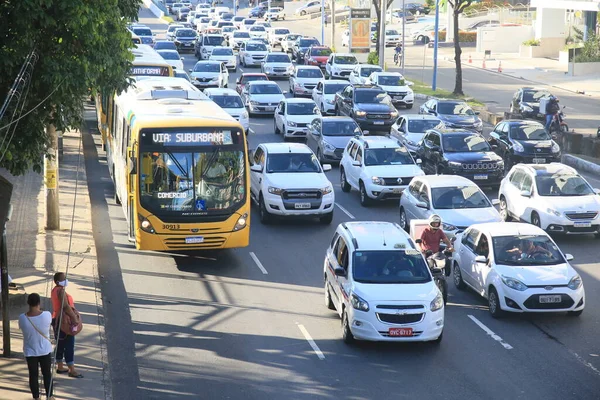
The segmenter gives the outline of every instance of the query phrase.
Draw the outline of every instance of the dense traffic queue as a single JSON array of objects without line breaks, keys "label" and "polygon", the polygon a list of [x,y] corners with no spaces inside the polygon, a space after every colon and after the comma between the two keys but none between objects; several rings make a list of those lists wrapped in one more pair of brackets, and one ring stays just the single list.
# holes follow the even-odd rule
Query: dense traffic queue
[{"label": "dense traffic queue", "polygon": [[[325,304],[342,318],[342,338],[349,343],[356,339],[380,341],[442,341],[448,277],[460,291],[468,287],[487,300],[490,314],[496,318],[510,312],[566,312],[577,317],[586,306],[582,279],[570,264],[573,255],[562,253],[551,234],[577,234],[600,238],[600,190],[593,188],[575,169],[560,163],[561,150],[552,133],[533,119],[511,119],[498,123],[487,137],[483,135],[483,122],[465,100],[430,98],[419,107],[418,114],[400,113],[416,104],[411,82],[398,73],[362,63],[351,53],[336,53],[315,38],[304,36],[272,22],[286,19],[281,9],[267,10],[263,3],[252,19],[235,16],[226,8],[201,4],[187,15],[187,25],[168,27],[168,41],[153,41],[156,49],[193,52],[198,60],[187,79],[240,123],[248,135],[251,116],[273,116],[273,132],[283,139],[276,143],[260,143],[250,154],[250,197],[263,225],[284,218],[314,218],[327,225],[333,221],[336,193],[327,173],[336,166],[342,192],[357,192],[357,201],[366,208],[387,200],[398,201],[398,220],[393,222],[350,221],[338,225],[327,249],[323,269]],[[520,108],[524,116],[535,111],[520,92],[510,110]],[[490,201],[483,188],[498,189],[498,198]],[[235,82],[230,82],[229,71],[245,68]],[[280,87],[276,80],[289,80],[289,94]],[[186,43],[193,30],[193,44]],[[183,68],[174,62],[176,71]]]}]

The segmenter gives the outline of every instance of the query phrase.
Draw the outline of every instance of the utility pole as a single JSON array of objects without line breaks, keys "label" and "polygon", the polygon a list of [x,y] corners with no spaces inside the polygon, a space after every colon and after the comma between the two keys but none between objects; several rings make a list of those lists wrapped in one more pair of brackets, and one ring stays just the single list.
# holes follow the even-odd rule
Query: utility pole
[{"label": "utility pole", "polygon": [[381,0],[380,9],[380,15],[379,19],[380,23],[379,30],[379,47],[378,51],[379,55],[379,65],[383,70],[385,67],[385,32],[387,4],[387,0]]},{"label": "utility pole", "polygon": [[325,21],[326,17],[325,12],[325,0],[321,0],[321,9],[322,13],[321,24],[321,44],[324,45],[325,41]]},{"label": "utility pole", "polygon": [[437,77],[438,55],[438,47],[439,25],[439,4],[440,0],[436,0],[435,18],[434,37],[434,43],[433,66],[433,71],[432,90],[436,92],[437,84]]},{"label": "utility pole", "polygon": [[56,128],[53,124],[48,124],[46,129],[50,140],[50,154],[45,159],[45,175],[46,197],[46,230],[60,230],[60,224],[59,202],[58,185],[58,136]]},{"label": "utility pole", "polygon": [[11,218],[12,208],[10,204],[13,188],[11,183],[0,175],[0,281],[2,317],[3,329],[3,357],[11,357],[10,332],[9,297],[9,283],[7,246],[5,229],[6,223]]},{"label": "utility pole", "polygon": [[331,22],[330,20],[331,28],[331,47],[335,52],[335,26],[336,22],[335,13],[335,0],[331,0]]},{"label": "utility pole", "polygon": [[403,16],[402,21],[402,47],[401,64],[401,68],[402,74],[404,77],[405,69],[405,53],[406,49],[405,44],[405,25],[406,21],[405,14],[406,16],[405,4],[405,0],[403,0],[402,3]]}]

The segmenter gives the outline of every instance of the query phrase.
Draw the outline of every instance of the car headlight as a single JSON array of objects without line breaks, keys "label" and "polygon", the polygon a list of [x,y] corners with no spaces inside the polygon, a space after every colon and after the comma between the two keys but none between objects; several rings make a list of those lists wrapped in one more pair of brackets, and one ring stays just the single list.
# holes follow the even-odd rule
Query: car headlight
[{"label": "car headlight", "polygon": [[216,76],[212,78],[211,81],[215,81],[219,80],[219,76]]},{"label": "car headlight", "polygon": [[289,121],[287,122],[288,126],[295,127],[297,126],[297,123],[293,121]]},{"label": "car headlight", "polygon": [[323,195],[326,195],[333,192],[333,188],[332,186],[328,186],[321,189],[320,190]]},{"label": "car headlight", "polygon": [[365,300],[353,293],[351,297],[351,303],[354,309],[360,310],[363,311],[369,311],[369,304]]},{"label": "car headlight", "polygon": [[438,290],[438,293],[434,299],[430,304],[430,310],[432,311],[436,311],[441,309],[444,305],[442,293]]},{"label": "car headlight", "polygon": [[246,213],[239,217],[233,229],[233,231],[237,231],[243,228],[247,225],[248,214]]},{"label": "car headlight", "polygon": [[498,169],[504,169],[504,162],[505,161],[501,160],[497,162],[496,167]]},{"label": "car headlight", "polygon": [[334,152],[336,148],[331,144],[325,141],[323,141],[323,143],[325,150],[332,152]]},{"label": "car headlight", "polygon": [[384,180],[383,179],[379,177],[374,176],[370,179],[372,179],[372,183],[378,185],[382,185],[384,184]]},{"label": "car headlight", "polygon": [[533,108],[527,105],[522,105],[522,111],[527,112],[532,112],[533,110]]},{"label": "car headlight", "polygon": [[448,162],[448,166],[452,168],[459,168],[463,165],[459,162],[455,162],[452,161]]},{"label": "car headlight", "polygon": [[553,215],[559,217],[563,214],[562,213],[556,210],[549,208],[548,207],[546,211],[548,212],[548,213]]},{"label": "car headlight", "polygon": [[396,111],[392,111],[390,114],[392,118],[396,118],[398,116],[398,112]]},{"label": "car headlight", "polygon": [[579,289],[582,285],[582,280],[580,276],[578,275],[577,275],[573,277],[568,284],[568,287],[573,290],[575,290]]},{"label": "car headlight", "polygon": [[253,105],[257,106],[259,103],[259,102],[251,100],[249,103],[252,105]]},{"label": "car headlight", "polygon": [[551,149],[552,153],[558,153],[560,152],[560,148],[558,144],[555,142],[553,142]]},{"label": "car headlight", "polygon": [[524,148],[522,144],[518,142],[514,142],[513,145],[513,150],[516,152],[520,153],[524,152]]},{"label": "car headlight", "polygon": [[270,72],[272,71],[272,67],[268,66],[266,68],[265,66],[265,70],[266,72]]},{"label": "car headlight", "polygon": [[281,188],[273,187],[268,187],[268,192],[272,194],[279,195],[281,194],[283,190]]},{"label": "car headlight", "polygon": [[249,117],[249,116],[248,112],[244,111],[241,115],[241,118],[244,119],[248,119]]},{"label": "car headlight", "polygon": [[483,124],[481,120],[477,120],[474,124],[474,126],[479,127],[481,127]]},{"label": "car headlight", "polygon": [[325,101],[327,102],[325,103],[329,104],[333,104],[336,102],[332,99],[329,99]]},{"label": "car headlight", "polygon": [[501,278],[503,283],[510,288],[511,288],[518,291],[524,291],[528,289],[527,285],[516,279],[510,277],[502,276]]},{"label": "car headlight", "polygon": [[456,226],[455,226],[451,224],[445,223],[443,221],[442,225],[442,229],[445,231],[453,231],[457,230]]},{"label": "car headlight", "polygon": [[355,114],[358,117],[364,117],[368,114],[364,111],[355,111],[354,115]]}]

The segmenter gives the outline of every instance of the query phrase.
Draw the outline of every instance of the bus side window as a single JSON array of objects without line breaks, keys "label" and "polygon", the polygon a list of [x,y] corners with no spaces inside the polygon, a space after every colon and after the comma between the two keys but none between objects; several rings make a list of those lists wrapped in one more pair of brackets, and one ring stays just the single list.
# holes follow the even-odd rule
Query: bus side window
[{"label": "bus side window", "polygon": [[121,146],[122,153],[125,158],[127,151],[128,140],[130,133],[130,128],[125,119],[124,117],[122,121],[123,126],[121,138],[122,141]]}]

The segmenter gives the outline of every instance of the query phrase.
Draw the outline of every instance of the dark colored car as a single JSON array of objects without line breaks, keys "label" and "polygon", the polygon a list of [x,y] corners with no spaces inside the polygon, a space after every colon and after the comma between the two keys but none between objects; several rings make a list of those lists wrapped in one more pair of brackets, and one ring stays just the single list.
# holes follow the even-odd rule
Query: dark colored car
[{"label": "dark colored car", "polygon": [[459,175],[467,178],[482,186],[489,186],[498,187],[504,175],[504,163],[501,157],[496,154],[491,146],[481,134],[467,130],[449,129],[437,129],[428,130],[416,152],[416,157],[422,160],[421,168],[428,174],[440,174]]},{"label": "dark colored car", "polygon": [[248,15],[250,19],[251,18],[263,18],[265,13],[266,13],[266,9],[258,7],[255,7],[250,10]]},{"label": "dark colored car", "polygon": [[510,106],[510,112],[513,114],[520,114],[525,118],[544,119],[545,115],[539,111],[540,103],[540,99],[551,96],[550,92],[543,90],[530,87],[525,87],[517,90],[513,96]]},{"label": "dark colored car", "polygon": [[307,51],[304,57],[304,65],[311,65],[318,66],[324,70],[328,59],[332,52],[330,48],[326,46],[311,46]]},{"label": "dark colored car", "polygon": [[177,1],[173,0],[165,0],[165,5],[170,15],[171,13],[172,15],[172,9],[171,9],[173,5]]},{"label": "dark colored car", "polygon": [[327,117],[317,118],[308,125],[307,139],[306,143],[313,151],[321,163],[341,161],[344,149],[352,137],[362,134],[360,127],[352,118],[335,116],[337,117]]},{"label": "dark colored car", "polygon": [[178,49],[175,43],[171,41],[167,40],[160,40],[155,42],[154,47],[153,45],[154,50],[178,50]]},{"label": "dark colored car", "polygon": [[308,50],[312,46],[320,46],[319,42],[316,38],[312,37],[301,37],[297,39],[292,48],[292,59],[301,64],[304,60],[304,56]]},{"label": "dark colored car", "polygon": [[413,14],[417,15],[424,14],[429,14],[430,12],[430,8],[422,4],[416,3],[408,3],[406,4],[405,5],[405,11],[409,11]]},{"label": "dark colored car", "polygon": [[429,114],[438,117],[444,124],[446,128],[461,129],[466,129],[482,133],[483,129],[483,124],[480,118],[476,116],[480,113],[473,111],[465,101],[457,100],[434,99],[429,100],[422,105],[419,110],[419,114]]},{"label": "dark colored car", "polygon": [[521,163],[528,163],[541,164],[553,162],[560,162],[561,156],[561,151],[559,146],[547,132],[542,124],[534,121],[512,120],[506,120],[497,124],[494,129],[490,134],[489,143],[495,147],[495,152],[503,158],[505,163],[505,169],[508,171],[514,164]]},{"label": "dark colored car", "polygon": [[190,52],[194,52],[195,48],[195,43],[197,39],[197,34],[195,30],[191,29],[178,29],[175,33],[174,42],[179,52],[189,51]]},{"label": "dark colored car", "polygon": [[255,81],[267,81],[268,79],[267,75],[263,73],[242,73],[240,77],[236,80],[236,90],[240,96],[242,92],[244,87],[248,82]]},{"label": "dark colored car", "polygon": [[398,113],[386,92],[377,86],[369,85],[348,85],[345,89],[335,95],[335,115],[347,115],[352,118],[357,122],[361,129],[373,132],[383,132],[389,134],[392,126],[398,118]]}]

